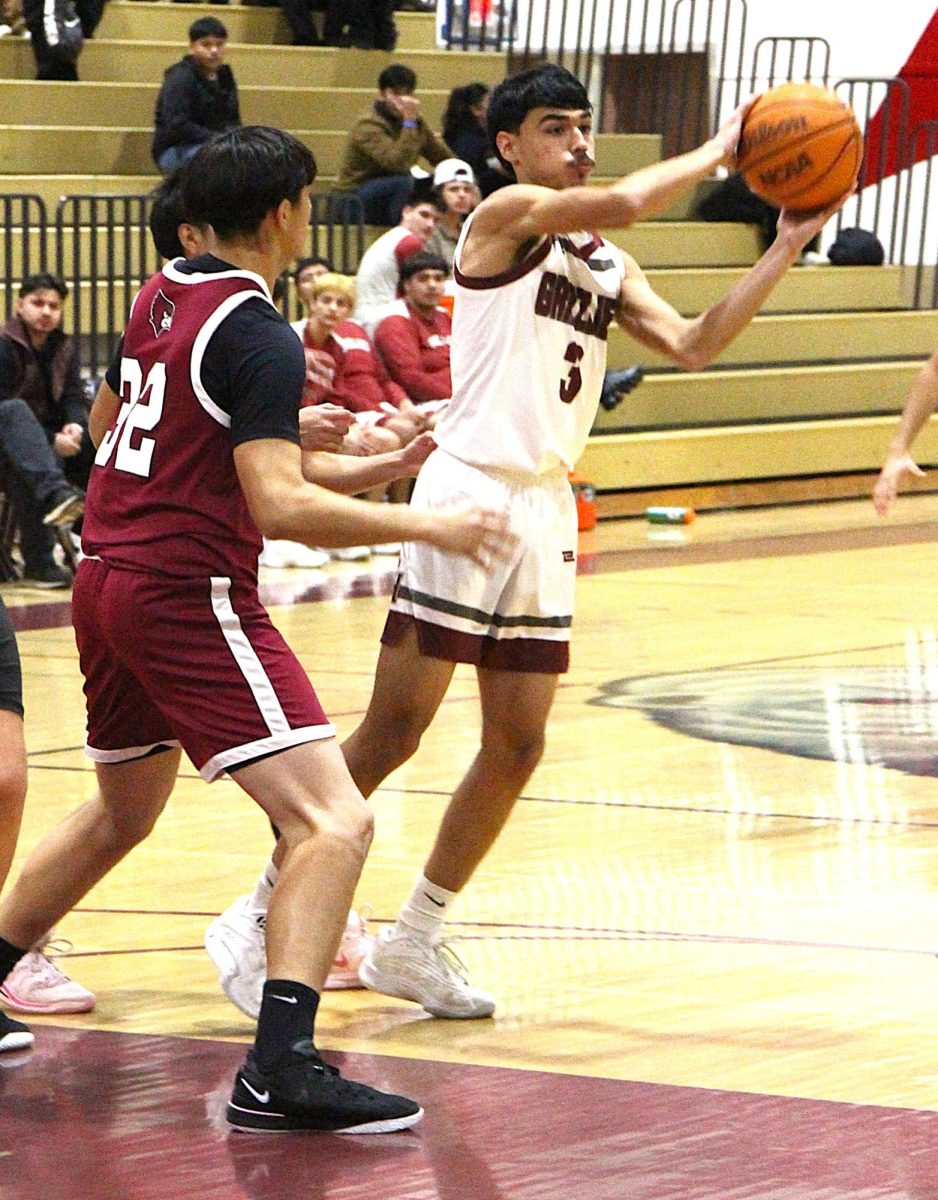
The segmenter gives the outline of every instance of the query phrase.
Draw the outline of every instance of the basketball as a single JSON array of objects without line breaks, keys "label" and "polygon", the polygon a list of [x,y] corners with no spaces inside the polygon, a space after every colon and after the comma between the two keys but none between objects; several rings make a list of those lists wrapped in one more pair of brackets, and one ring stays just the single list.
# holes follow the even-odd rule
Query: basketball
[{"label": "basketball", "polygon": [[759,97],[745,118],[737,154],[738,169],[751,191],[773,206],[801,211],[823,209],[835,201],[851,188],[858,174],[863,150],[862,134],[852,109],[831,90],[807,83],[788,83],[769,90]]}]

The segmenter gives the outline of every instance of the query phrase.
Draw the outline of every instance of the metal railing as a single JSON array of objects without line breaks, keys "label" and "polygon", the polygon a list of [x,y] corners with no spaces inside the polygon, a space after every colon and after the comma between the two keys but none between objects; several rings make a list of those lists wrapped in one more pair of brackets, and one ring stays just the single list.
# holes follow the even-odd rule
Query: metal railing
[{"label": "metal railing", "polygon": [[[54,271],[70,289],[65,321],[79,348],[82,367],[91,375],[100,373],[112,361],[134,294],[161,263],[148,229],[149,199],[146,195],[71,195],[60,198],[51,225],[41,196],[25,194],[0,194],[0,261],[3,321],[11,319],[22,278],[39,272]],[[365,248],[366,237],[360,202],[356,196],[339,193],[315,194],[307,253],[328,258],[338,272],[354,275]],[[288,273],[283,276],[277,291],[277,303],[285,315],[292,315],[298,302]]]},{"label": "metal railing", "polygon": [[311,229],[311,254],[327,258],[333,265],[335,270],[345,274],[355,274],[365,249],[365,232],[362,203],[354,193],[342,192],[313,193],[312,200]]},{"label": "metal railing", "polygon": [[[903,252],[914,265],[913,307],[938,308],[938,231],[926,218],[932,211],[933,168],[938,147],[938,121],[930,120],[917,125],[907,138],[906,196],[905,217],[902,238]],[[913,208],[912,195],[920,196],[922,218],[917,223],[911,219]],[[913,173],[918,176],[919,187],[913,191],[912,182]]]},{"label": "metal railing", "polygon": [[18,291],[18,281],[29,275],[44,272],[48,269],[48,223],[46,206],[40,196],[26,193],[0,194],[0,229],[3,233],[2,244],[2,263],[3,321],[11,320]]},{"label": "metal railing", "polygon": [[[810,36],[774,36],[761,38],[755,45],[748,91],[754,93],[769,89],[781,83],[795,81],[809,81],[818,82],[826,86],[828,82],[831,48],[826,39]],[[786,65],[782,67],[782,61],[787,59]]]},{"label": "metal railing", "polygon": [[[73,195],[60,198],[55,215],[55,270],[73,292],[72,327],[84,364],[95,372],[109,363],[116,349],[133,294],[159,265],[160,260],[152,241],[147,224],[149,201],[145,195]],[[82,302],[86,291],[87,303]]]}]

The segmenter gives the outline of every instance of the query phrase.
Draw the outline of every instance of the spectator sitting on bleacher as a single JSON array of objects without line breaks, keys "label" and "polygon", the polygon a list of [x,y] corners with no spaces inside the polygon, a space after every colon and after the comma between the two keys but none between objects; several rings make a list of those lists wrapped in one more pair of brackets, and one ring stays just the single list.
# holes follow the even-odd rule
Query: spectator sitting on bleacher
[{"label": "spectator sitting on bleacher", "polygon": [[40,587],[67,587],[70,578],[54,563],[52,527],[65,527],[80,517],[83,505],[81,488],[86,484],[95,451],[87,431],[87,413],[75,346],[61,329],[63,300],[67,297],[67,287],[56,277],[43,274],[24,278],[13,318],[0,332],[0,470],[2,486],[14,508],[26,580]]},{"label": "spectator sitting on bleacher", "polygon": [[433,176],[434,190],[438,198],[441,214],[432,235],[427,242],[426,251],[440,255],[446,260],[449,270],[453,269],[456,247],[466,218],[478,205],[482,198],[472,169],[468,163],[460,159],[451,158],[438,165]]},{"label": "spectator sitting on bleacher", "polygon": [[380,322],[375,333],[375,345],[391,378],[404,389],[425,418],[424,428],[431,428],[438,413],[451,396],[450,349],[452,324],[449,313],[440,306],[449,272],[446,261],[440,256],[423,251],[412,255],[403,263],[400,274],[403,296]]},{"label": "spectator sitting on bleacher", "polygon": [[216,132],[241,125],[237,87],[231,67],[223,63],[227,39],[227,28],[215,17],[202,17],[193,22],[189,29],[190,52],[182,60],[166,70],[156,105],[152,155],[160,170],[167,172],[184,165]]},{"label": "spectator sitting on bleacher", "polygon": [[334,273],[319,275],[306,292],[307,317],[291,324],[303,343],[307,364],[307,379],[303,397],[303,407],[328,402],[340,405],[354,414],[355,424],[346,436],[342,451],[354,454],[382,453],[395,450],[412,440],[425,424],[417,414],[407,415],[413,409],[406,391],[389,378],[364,329],[350,318],[354,305],[355,287],[353,278]]},{"label": "spectator sitting on bleacher", "polygon": [[490,143],[486,122],[486,116],[490,92],[489,86],[480,81],[454,87],[451,91],[442,118],[442,136],[457,157],[469,163],[472,168],[483,197],[514,181],[514,175],[510,168],[502,164]]},{"label": "spectator sitting on bleacher", "polygon": [[400,224],[382,234],[365,252],[360,261],[356,279],[356,303],[353,317],[372,337],[377,324],[400,294],[400,268],[406,258],[426,247],[427,240],[432,234],[440,214],[436,203],[430,198],[419,198],[415,195],[403,208]]},{"label": "spectator sitting on bleacher", "polygon": [[393,64],[382,71],[378,79],[378,96],[370,109],[354,121],[345,146],[336,187],[339,191],[356,193],[362,204],[365,223],[391,227],[399,223],[403,206],[411,197],[414,184],[412,169],[421,157],[433,166],[452,155],[444,141],[431,130],[419,113],[420,103],[415,94],[416,74],[404,64]]},{"label": "spectator sitting on bleacher", "polygon": [[298,305],[297,316],[304,318],[308,315],[312,286],[321,275],[335,273],[334,266],[329,259],[319,256],[309,256],[298,260],[293,271],[293,278],[297,296]]}]

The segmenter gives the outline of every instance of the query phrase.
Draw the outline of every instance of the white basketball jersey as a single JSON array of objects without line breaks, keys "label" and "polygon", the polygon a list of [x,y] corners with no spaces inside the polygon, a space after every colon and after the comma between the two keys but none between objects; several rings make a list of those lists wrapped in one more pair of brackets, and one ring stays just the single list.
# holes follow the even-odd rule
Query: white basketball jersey
[{"label": "white basketball jersey", "polygon": [[614,316],[625,270],[620,250],[595,234],[583,232],[546,237],[519,265],[491,278],[466,277],[458,267],[471,219],[464,228],[455,258],[455,301],[451,355],[453,399],[436,426],[435,439],[444,450],[463,461],[484,469],[539,474],[560,469],[571,471],[585,444],[594,420],[605,372],[608,329]]}]

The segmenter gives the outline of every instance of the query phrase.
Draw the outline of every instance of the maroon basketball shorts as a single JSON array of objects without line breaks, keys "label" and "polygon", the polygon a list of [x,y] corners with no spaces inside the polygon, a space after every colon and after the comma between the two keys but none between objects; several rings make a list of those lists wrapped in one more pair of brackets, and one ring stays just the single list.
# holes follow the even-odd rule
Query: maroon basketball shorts
[{"label": "maroon basketball shorts", "polygon": [[88,723],[86,753],[97,762],[118,763],[141,758],[158,747],[182,747],[207,782],[249,761],[299,744],[334,736],[334,727],[326,717],[306,673],[262,607],[253,586],[218,577],[181,581],[110,567],[98,559],[84,559],[77,573],[73,594],[73,618],[84,680]]}]

